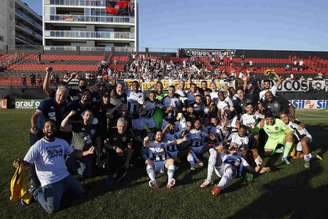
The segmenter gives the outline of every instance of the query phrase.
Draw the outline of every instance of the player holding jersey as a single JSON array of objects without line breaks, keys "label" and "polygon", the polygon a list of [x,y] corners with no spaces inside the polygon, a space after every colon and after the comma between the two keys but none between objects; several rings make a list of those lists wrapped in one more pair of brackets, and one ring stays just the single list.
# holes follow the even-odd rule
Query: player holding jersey
[{"label": "player holding jersey", "polygon": [[174,173],[175,171],[174,159],[170,158],[167,152],[168,145],[176,144],[180,144],[187,140],[185,138],[167,142],[163,141],[163,136],[161,131],[157,131],[155,134],[155,140],[150,142],[148,136],[144,140],[145,153],[144,154],[145,158],[146,170],[148,175],[150,179],[149,183],[149,187],[150,187],[156,190],[159,188],[156,179],[156,173],[163,172],[166,168],[168,179],[167,184],[167,188],[170,189],[175,185]]}]

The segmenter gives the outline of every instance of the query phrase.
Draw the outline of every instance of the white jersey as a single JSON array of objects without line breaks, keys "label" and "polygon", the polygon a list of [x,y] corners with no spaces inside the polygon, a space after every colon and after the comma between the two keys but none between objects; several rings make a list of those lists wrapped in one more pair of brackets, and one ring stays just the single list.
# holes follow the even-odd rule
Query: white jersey
[{"label": "white jersey", "polygon": [[218,100],[217,105],[217,107],[220,112],[230,108],[230,107],[229,103],[225,100],[224,101]]},{"label": "white jersey", "polygon": [[143,93],[141,92],[137,92],[129,91],[127,96],[128,110],[130,114],[135,114],[133,113],[137,112],[138,106],[143,104],[144,100]]},{"label": "white jersey", "polygon": [[305,136],[309,138],[311,142],[312,140],[312,135],[304,128],[303,128],[297,124],[295,123],[289,122],[288,127],[293,130],[293,133],[295,137],[296,137],[299,142],[303,136]]},{"label": "white jersey", "polygon": [[218,100],[218,92],[216,91],[212,91],[210,94],[211,99],[215,102]]},{"label": "white jersey", "polygon": [[229,107],[233,107],[233,100],[237,99],[235,98],[237,97],[230,98],[228,95],[225,99],[226,102],[228,103]]},{"label": "white jersey", "polygon": [[228,141],[230,141],[230,144],[233,144],[238,146],[238,148],[244,147],[248,145],[249,144],[249,140],[248,136],[238,136],[240,135],[236,132],[234,133],[233,133],[229,136]]},{"label": "white jersey", "polygon": [[256,119],[256,115],[253,114],[253,115],[245,113],[245,114],[242,115],[240,121],[242,122],[240,123],[246,126],[246,127],[253,128],[255,127],[257,118]]},{"label": "white jersey", "polygon": [[274,95],[272,96],[276,96],[277,90],[277,89],[276,85],[273,85],[269,90],[265,89],[267,90],[262,90],[259,94],[259,98],[260,100],[264,100],[265,98],[265,93],[268,91],[272,91],[270,92]]}]

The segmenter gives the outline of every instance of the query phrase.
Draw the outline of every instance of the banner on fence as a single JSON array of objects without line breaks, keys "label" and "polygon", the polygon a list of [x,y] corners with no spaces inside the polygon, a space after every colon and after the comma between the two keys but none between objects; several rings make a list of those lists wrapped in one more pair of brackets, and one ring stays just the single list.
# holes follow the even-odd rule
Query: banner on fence
[{"label": "banner on fence", "polygon": [[328,109],[328,100],[291,100],[291,102],[296,109]]},{"label": "banner on fence", "polygon": [[43,100],[35,99],[19,99],[15,101],[15,109],[35,109],[41,104],[39,103]]},{"label": "banner on fence", "polygon": [[[206,81],[208,87],[211,87],[211,83],[215,83],[217,89],[221,89],[221,88],[225,89],[229,87],[235,87],[235,81],[215,80],[193,80],[191,81],[185,81],[185,89],[189,89],[191,84],[192,83],[196,84],[199,87],[201,87],[201,83],[202,81]],[[127,79],[123,81],[128,85],[129,89],[134,81],[138,81],[142,90],[151,90],[155,89],[155,88],[157,81],[149,81],[143,82],[140,80]],[[176,86],[182,81],[178,80],[160,80],[160,81],[163,85],[164,90],[167,90],[169,86],[173,85]]]},{"label": "banner on fence", "polygon": [[0,99],[0,109],[7,109],[8,105],[7,107],[7,101],[8,103],[7,99]]}]

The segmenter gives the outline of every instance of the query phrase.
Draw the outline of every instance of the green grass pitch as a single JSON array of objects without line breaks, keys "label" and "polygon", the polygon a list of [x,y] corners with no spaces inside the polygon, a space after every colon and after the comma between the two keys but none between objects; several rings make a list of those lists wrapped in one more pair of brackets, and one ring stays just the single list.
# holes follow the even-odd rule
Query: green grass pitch
[{"label": "green grass pitch", "polygon": [[[72,202],[69,207],[51,216],[55,218],[328,218],[328,212],[326,202],[328,195],[328,155],[327,151],[328,139],[328,111],[297,111],[297,118],[305,122],[314,138],[314,150],[323,152],[324,161],[314,161],[311,170],[304,169],[302,160],[293,161],[289,166],[279,166],[279,170],[258,177],[250,184],[237,180],[221,195],[217,198],[211,197],[210,189],[200,190],[199,186],[206,174],[206,167],[191,174],[186,168],[180,168],[176,174],[177,183],[175,188],[169,192],[164,189],[166,175],[162,176],[159,180],[163,189],[158,192],[151,191],[148,186],[148,180],[144,169],[132,169],[124,182],[110,191],[106,190],[103,184],[104,177],[96,177],[83,182],[88,191],[87,197],[77,202]],[[1,218],[42,218],[49,217],[36,202],[29,206],[22,206],[9,200],[9,182],[13,173],[12,162],[15,158],[24,156],[28,148],[28,133],[32,111],[26,110],[8,110],[0,112],[0,167],[1,187],[0,214]]]}]

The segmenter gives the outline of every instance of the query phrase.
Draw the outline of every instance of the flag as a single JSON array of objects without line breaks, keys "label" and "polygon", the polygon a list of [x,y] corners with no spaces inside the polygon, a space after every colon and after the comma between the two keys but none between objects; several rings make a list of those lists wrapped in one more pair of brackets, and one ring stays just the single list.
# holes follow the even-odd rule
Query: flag
[{"label": "flag", "polygon": [[106,8],[105,10],[107,14],[116,15],[124,16],[129,14],[129,10],[128,9],[130,1],[131,0],[127,0],[117,1],[116,2],[108,0],[107,2],[106,0]]}]

